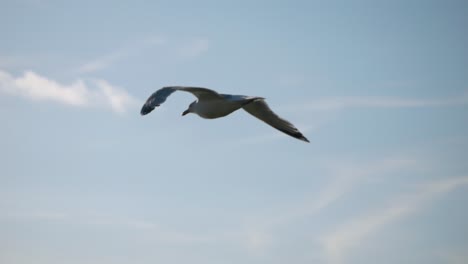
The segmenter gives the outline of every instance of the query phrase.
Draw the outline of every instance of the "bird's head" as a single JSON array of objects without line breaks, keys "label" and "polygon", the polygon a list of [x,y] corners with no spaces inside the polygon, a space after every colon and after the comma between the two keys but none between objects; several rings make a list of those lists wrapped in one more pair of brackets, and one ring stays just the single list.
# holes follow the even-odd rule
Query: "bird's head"
[{"label": "bird's head", "polygon": [[194,112],[194,108],[197,102],[198,101],[196,101],[192,102],[189,106],[188,109],[183,112],[182,115],[183,116],[187,115],[186,114]]}]

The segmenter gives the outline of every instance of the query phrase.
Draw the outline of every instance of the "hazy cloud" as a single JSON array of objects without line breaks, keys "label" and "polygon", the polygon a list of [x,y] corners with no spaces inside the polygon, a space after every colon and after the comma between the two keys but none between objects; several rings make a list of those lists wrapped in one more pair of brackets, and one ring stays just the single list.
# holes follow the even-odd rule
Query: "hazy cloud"
[{"label": "hazy cloud", "polygon": [[280,225],[286,224],[298,219],[310,216],[318,213],[325,208],[331,205],[351,192],[360,184],[370,178],[374,179],[386,174],[408,169],[415,167],[416,161],[411,159],[399,157],[401,158],[389,158],[361,164],[354,162],[344,162],[334,161],[325,166],[328,168],[327,177],[331,179],[328,183],[324,185],[318,193],[314,193],[306,197],[301,201],[289,206],[285,210],[281,216],[274,217],[268,216],[262,218],[262,226],[270,228],[274,228]]},{"label": "hazy cloud", "polygon": [[323,237],[322,242],[328,262],[326,263],[343,263],[347,253],[352,249],[354,245],[362,244],[362,240],[378,231],[385,226],[419,210],[430,201],[438,196],[449,192],[456,188],[468,185],[468,176],[465,177],[451,178],[440,181],[436,181],[421,185],[415,192],[406,195],[402,195],[392,199],[390,205],[380,210],[369,213],[351,221],[335,229],[335,231]]},{"label": "hazy cloud", "polygon": [[7,219],[11,219],[17,221],[21,221],[25,220],[30,221],[59,221],[66,220],[68,216],[63,212],[46,210],[34,209],[35,210],[27,211],[16,211],[12,210],[0,213],[0,218]]},{"label": "hazy cloud", "polygon": [[245,233],[245,245],[246,247],[251,253],[256,254],[262,254],[264,253],[272,246],[273,242],[273,237],[271,233],[264,231],[266,230],[261,230],[257,228],[258,229],[252,230],[250,230]]},{"label": "hazy cloud", "polygon": [[149,37],[141,39],[114,51],[97,58],[84,63],[75,70],[79,73],[87,73],[99,71],[105,69],[121,60],[122,60],[131,56],[136,55],[151,47],[164,45],[167,41],[166,37],[160,36],[149,36]]},{"label": "hazy cloud", "polygon": [[94,82],[99,91],[94,92],[94,97],[100,105],[106,105],[112,109],[117,112],[125,112],[127,109],[129,107],[136,104],[136,100],[129,95],[126,91],[117,88],[113,86],[105,80],[95,80]]},{"label": "hazy cloud", "polygon": [[179,54],[181,57],[188,58],[192,58],[197,57],[208,51],[208,50],[210,46],[210,42],[206,39],[202,38],[198,38],[188,42],[179,49]]},{"label": "hazy cloud", "polygon": [[[75,72],[82,74],[95,72],[103,70],[120,61],[147,51],[151,48],[158,46],[161,47],[169,43],[176,47],[174,50],[167,50],[167,52],[172,53],[173,56],[178,56],[182,58],[193,58],[198,57],[207,52],[210,47],[210,43],[208,39],[200,38],[191,39],[186,41],[176,40],[170,41],[167,37],[155,35],[143,38],[126,45],[124,45],[120,48],[91,60],[84,63],[77,68]],[[177,43],[183,43],[180,45]]]},{"label": "hazy cloud", "polygon": [[398,158],[388,158],[362,164],[356,164],[356,162],[334,162],[329,165],[330,174],[332,175],[332,179],[327,186],[320,191],[317,195],[313,197],[306,207],[306,211],[311,212],[316,212],[328,206],[345,195],[358,185],[369,178],[374,178],[374,179],[386,174],[408,169],[416,164],[416,160],[400,157]]},{"label": "hazy cloud", "polygon": [[286,110],[295,111],[329,111],[331,110],[335,111],[353,108],[406,108],[431,107],[461,105],[468,104],[468,91],[460,96],[454,97],[435,99],[414,99],[398,97],[380,96],[356,96],[338,97],[322,98],[305,103],[283,108]]},{"label": "hazy cloud", "polygon": [[456,247],[435,252],[435,258],[440,259],[441,263],[452,264],[466,264],[466,263],[468,259],[468,246],[467,244],[463,244],[461,245]]},{"label": "hazy cloud", "polygon": [[[249,251],[255,254],[262,254],[267,252],[280,240],[278,232],[284,228],[294,226],[295,222],[302,219],[311,219],[318,216],[322,210],[332,205],[337,201],[341,199],[354,190],[360,184],[370,178],[377,178],[387,174],[415,167],[415,161],[411,159],[400,157],[393,157],[365,163],[350,162],[340,162],[335,160],[326,164],[327,178],[331,178],[330,182],[324,185],[318,193],[313,193],[294,203],[290,203],[282,208],[277,208],[273,211],[268,210],[260,214],[252,216],[244,220],[245,227],[239,233],[243,234],[242,238],[245,246]],[[277,213],[281,210],[281,214]]]},{"label": "hazy cloud", "polygon": [[124,57],[126,56],[122,53],[115,53],[108,55],[85,63],[78,68],[77,72],[82,73],[87,73],[102,70],[108,67],[113,63],[119,59]]},{"label": "hazy cloud", "polygon": [[0,70],[0,92],[7,94],[26,98],[37,101],[49,101],[77,107],[99,107],[108,108],[116,112],[124,112],[130,107],[136,105],[136,100],[124,90],[114,86],[103,80],[97,80],[85,81],[80,79],[68,84],[63,84],[40,75],[32,71],[27,71],[21,76],[15,77],[7,72]]},{"label": "hazy cloud", "polygon": [[16,56],[0,54],[0,68],[6,69],[7,67],[8,69],[15,68],[20,68],[25,66],[26,65],[30,65],[32,60],[34,60],[29,57],[16,55]]}]

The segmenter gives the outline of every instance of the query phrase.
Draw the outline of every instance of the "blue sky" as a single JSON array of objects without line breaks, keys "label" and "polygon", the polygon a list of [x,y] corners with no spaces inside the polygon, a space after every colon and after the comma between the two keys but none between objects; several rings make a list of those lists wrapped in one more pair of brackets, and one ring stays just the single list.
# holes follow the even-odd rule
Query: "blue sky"
[{"label": "blue sky", "polygon": [[[466,263],[468,256],[468,194],[468,34],[468,3],[464,1],[150,1],[75,1],[23,0],[0,2],[0,161],[0,263],[281,263]],[[222,119],[204,120],[194,115],[180,116],[194,97],[182,92],[173,94],[166,103],[146,117],[139,116],[140,106],[153,91],[167,85],[205,86],[221,92],[265,97],[273,110],[296,125],[312,143],[308,144],[282,134],[241,111]]]}]

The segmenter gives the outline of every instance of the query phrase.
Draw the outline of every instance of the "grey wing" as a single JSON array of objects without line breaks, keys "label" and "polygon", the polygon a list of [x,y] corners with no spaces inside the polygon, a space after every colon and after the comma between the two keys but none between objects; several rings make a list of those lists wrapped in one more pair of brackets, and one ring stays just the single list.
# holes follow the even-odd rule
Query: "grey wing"
[{"label": "grey wing", "polygon": [[165,102],[167,97],[177,90],[172,87],[165,87],[158,90],[151,95],[146,101],[143,106],[141,110],[141,115],[145,115],[151,112],[156,107]]},{"label": "grey wing", "polygon": [[171,88],[182,91],[190,92],[200,100],[218,99],[222,96],[215,91],[207,88],[198,87],[182,86],[171,86],[173,87],[168,87],[166,88]]},{"label": "grey wing", "polygon": [[281,118],[272,111],[264,100],[256,100],[244,106],[243,105],[243,109],[252,115],[263,121],[269,125],[277,129],[282,132],[300,140],[307,142],[309,141],[295,126],[286,120]]},{"label": "grey wing", "polygon": [[160,89],[155,92],[148,98],[140,111],[141,115],[145,115],[149,113],[154,110],[154,108],[159,106],[166,101],[167,97],[168,97],[174,92],[178,90],[183,91],[190,92],[200,100],[218,99],[222,97],[216,92],[212,90],[205,88],[200,87],[178,86],[170,86],[168,87],[164,87]]}]

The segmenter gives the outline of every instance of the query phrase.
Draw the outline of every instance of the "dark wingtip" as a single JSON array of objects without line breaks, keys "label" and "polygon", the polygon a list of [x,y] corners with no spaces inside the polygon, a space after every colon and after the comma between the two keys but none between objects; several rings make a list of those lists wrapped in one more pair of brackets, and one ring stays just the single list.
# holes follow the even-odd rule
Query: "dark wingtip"
[{"label": "dark wingtip", "polygon": [[144,105],[143,106],[140,112],[141,115],[145,115],[149,113],[154,110],[154,107],[148,106],[146,104]]},{"label": "dark wingtip", "polygon": [[299,139],[308,143],[310,143],[310,142],[306,137],[302,135],[301,139],[300,137]]},{"label": "dark wingtip", "polygon": [[290,135],[300,140],[305,142],[310,143],[310,141],[301,133],[300,132]]},{"label": "dark wingtip", "polygon": [[278,128],[276,128],[280,131],[295,138],[305,142],[310,143],[310,141],[300,132],[299,131],[293,132],[286,130]]}]

